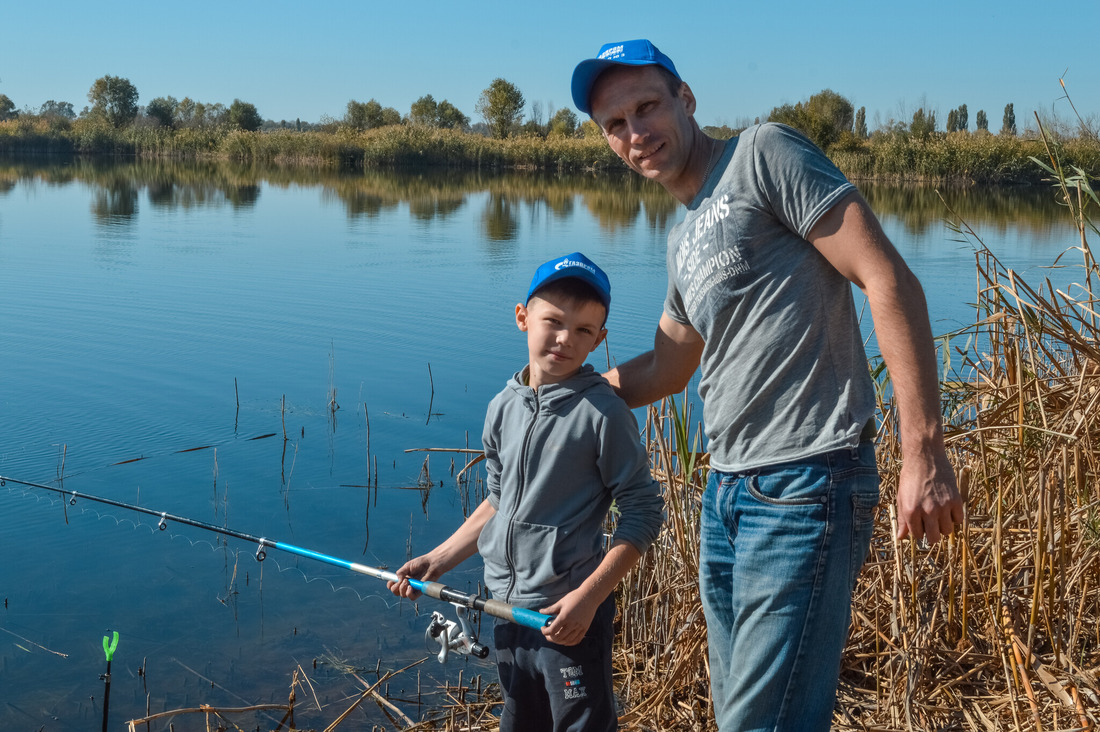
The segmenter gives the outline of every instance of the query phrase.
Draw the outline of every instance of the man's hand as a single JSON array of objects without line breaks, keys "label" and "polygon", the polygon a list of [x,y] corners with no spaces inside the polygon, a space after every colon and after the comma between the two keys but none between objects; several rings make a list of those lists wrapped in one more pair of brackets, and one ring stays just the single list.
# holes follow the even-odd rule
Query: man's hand
[{"label": "man's hand", "polygon": [[539,612],[554,616],[553,622],[541,630],[547,640],[560,645],[569,646],[576,645],[582,641],[589,628],[601,601],[595,601],[591,593],[585,593],[581,587],[565,595],[557,602]]},{"label": "man's hand", "polygon": [[605,377],[624,401],[632,408],[642,407],[671,394],[677,394],[686,388],[699,364],[705,343],[701,335],[692,327],[679,323],[666,314],[662,314],[654,339],[654,349],[644,353],[605,373]]},{"label": "man's hand", "polygon": [[900,474],[897,499],[898,519],[898,530],[897,537],[900,541],[908,536],[918,541],[925,537],[933,545],[941,538],[953,532],[955,524],[961,524],[964,517],[964,505],[956,484],[956,478],[944,451],[939,450],[918,460],[905,460]]}]

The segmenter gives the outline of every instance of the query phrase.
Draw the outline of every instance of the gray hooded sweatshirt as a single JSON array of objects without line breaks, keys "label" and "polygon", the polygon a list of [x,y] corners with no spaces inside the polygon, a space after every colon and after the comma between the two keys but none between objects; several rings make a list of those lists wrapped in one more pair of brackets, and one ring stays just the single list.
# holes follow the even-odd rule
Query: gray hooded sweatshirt
[{"label": "gray hooded sweatshirt", "polygon": [[625,540],[643,553],[655,539],[663,522],[663,503],[658,482],[654,481],[632,412],[603,377],[587,364],[573,377],[561,383],[543,385],[536,391],[523,383],[523,372],[517,373],[489,405],[483,434],[489,499],[496,512],[484,526],[477,545],[483,559],[486,585],[496,599],[535,610],[553,603],[578,586],[596,569],[605,554],[604,523],[613,499],[619,514],[613,540]]}]

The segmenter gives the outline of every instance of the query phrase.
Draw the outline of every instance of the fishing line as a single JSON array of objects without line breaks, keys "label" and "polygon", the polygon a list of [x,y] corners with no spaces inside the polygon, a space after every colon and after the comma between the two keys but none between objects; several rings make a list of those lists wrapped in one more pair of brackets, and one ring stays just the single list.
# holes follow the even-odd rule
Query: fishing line
[{"label": "fishing line", "polygon": [[[282,565],[276,556],[268,560],[273,563],[278,574],[297,573],[307,585],[318,582],[328,585],[334,594],[344,591],[352,593],[361,602],[368,600],[376,600],[383,603],[388,611],[399,605],[399,599],[395,598],[391,603],[386,595],[377,593],[362,593],[354,587],[346,584],[335,585],[329,577],[308,574],[297,564]],[[158,526],[125,516],[119,516],[85,505],[80,505],[74,508],[74,514],[94,516],[96,520],[112,520],[117,527],[128,525],[135,529],[146,529],[152,537],[160,533]],[[233,552],[235,558],[239,558],[241,549],[232,549],[226,544],[217,544],[202,538],[195,538],[166,528],[163,533],[171,540],[182,540],[192,548],[207,547],[213,555],[228,549]],[[53,495],[17,488],[15,479],[3,478],[11,483],[6,486],[9,493],[24,498],[33,498],[37,503],[45,502],[52,507],[60,505],[64,507],[68,503]],[[262,584],[262,571],[259,578]]]},{"label": "fishing line", "polygon": [[[218,449],[239,442],[252,442],[277,437],[279,433],[271,432],[259,434],[249,437],[234,436],[216,442],[180,449],[167,449],[118,460],[98,465],[92,465],[70,472],[66,472],[57,478],[62,481],[69,478],[89,474],[93,474],[101,470],[172,456]],[[60,457],[58,461],[59,470],[65,466],[65,457]]]},{"label": "fishing line", "polygon": [[[266,557],[269,548],[317,561],[390,582],[400,581],[394,572],[345,560],[284,542],[256,536],[225,527],[111,499],[0,475],[0,488],[9,482],[58,494],[66,498],[70,505],[75,505],[78,499],[82,499],[113,506],[159,518],[158,529],[165,532],[169,521],[191,526],[257,544],[255,558],[262,562]],[[474,594],[465,593],[437,582],[406,578],[407,583],[416,591],[433,598],[450,603],[460,608],[482,611],[492,616],[530,628],[541,629],[551,624],[552,617],[529,609],[513,606],[498,600],[484,598]]]}]

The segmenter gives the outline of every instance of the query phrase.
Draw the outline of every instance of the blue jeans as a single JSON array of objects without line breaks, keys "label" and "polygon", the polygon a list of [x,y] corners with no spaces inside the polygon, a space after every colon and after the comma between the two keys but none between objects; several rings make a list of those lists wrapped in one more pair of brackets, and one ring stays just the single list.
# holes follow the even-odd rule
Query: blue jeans
[{"label": "blue jeans", "polygon": [[711,472],[702,500],[700,562],[700,589],[707,622],[712,699],[721,732],[768,730],[828,730],[831,723],[842,652],[847,636],[853,587],[868,550],[879,493],[873,443],[865,441],[855,448],[838,450],[801,460],[742,473]]}]

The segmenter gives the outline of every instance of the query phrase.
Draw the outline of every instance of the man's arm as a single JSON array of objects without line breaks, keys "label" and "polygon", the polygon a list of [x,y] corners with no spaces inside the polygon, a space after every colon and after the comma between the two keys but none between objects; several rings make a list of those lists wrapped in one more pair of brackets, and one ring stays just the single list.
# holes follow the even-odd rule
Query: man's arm
[{"label": "man's arm", "polygon": [[685,389],[699,364],[704,345],[703,337],[693,328],[675,321],[666,314],[662,314],[655,337],[653,350],[642,354],[603,374],[623,399],[631,408],[644,406],[671,394],[679,393]]},{"label": "man's arm", "polygon": [[899,538],[926,536],[931,543],[952,532],[955,523],[961,523],[964,509],[944,446],[936,358],[925,298],[920,284],[886,236],[873,212],[859,193],[852,193],[841,200],[816,223],[807,238],[841,274],[859,287],[868,298],[880,350],[888,368],[898,404],[903,461],[898,490]]}]

